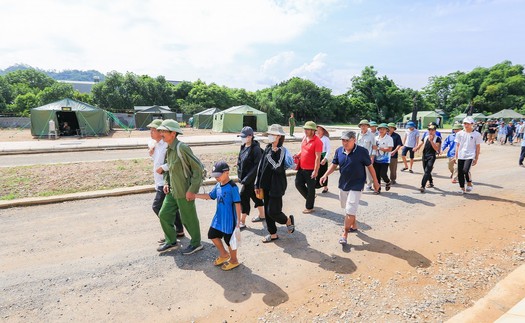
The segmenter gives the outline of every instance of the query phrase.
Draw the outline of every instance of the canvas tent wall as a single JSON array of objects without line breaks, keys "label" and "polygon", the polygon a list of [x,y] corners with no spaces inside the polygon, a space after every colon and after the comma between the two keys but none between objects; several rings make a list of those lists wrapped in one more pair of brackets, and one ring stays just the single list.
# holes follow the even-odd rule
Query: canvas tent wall
[{"label": "canvas tent wall", "polygon": [[48,135],[49,129],[49,121],[53,120],[57,128],[62,129],[64,122],[67,122],[71,128],[71,135],[99,136],[108,134],[109,130],[108,113],[104,110],[83,102],[68,98],[42,106],[31,109],[30,115],[31,123],[31,135],[39,137],[44,137]]},{"label": "canvas tent wall", "polygon": [[[461,113],[454,117],[453,121],[455,122],[453,123],[459,122],[460,124],[467,115],[466,113]],[[473,113],[471,117],[475,119],[473,120],[482,120],[486,118],[486,116],[482,113]]]},{"label": "canvas tent wall", "polygon": [[[421,118],[421,124],[422,124],[421,128],[425,128],[430,122],[435,122],[437,123],[436,119],[440,118],[439,126],[441,127],[443,123],[442,120],[442,116],[436,112],[434,111],[418,111],[417,114],[417,119],[414,121],[419,121]],[[403,118],[403,122],[407,122],[411,120],[412,116],[412,113],[408,114],[406,114]]]},{"label": "canvas tent wall", "polygon": [[220,109],[216,108],[211,108],[200,112],[193,115],[193,127],[197,129],[212,129],[213,127],[213,116],[217,113],[221,111]]},{"label": "canvas tent wall", "polygon": [[173,112],[166,106],[162,106],[154,105],[155,106],[140,108],[142,109],[136,109],[140,107],[135,107],[135,129],[146,129],[146,127],[152,120],[157,119],[176,119],[177,113]]},{"label": "canvas tent wall", "polygon": [[251,126],[255,131],[262,132],[267,131],[268,125],[266,113],[253,108],[247,105],[243,105],[239,106],[235,106],[215,114],[213,118],[213,131],[220,132],[239,132],[245,126]]},{"label": "canvas tent wall", "polygon": [[489,116],[488,117],[488,118],[495,119],[504,119],[508,120],[515,119],[521,119],[525,118],[525,116],[513,110],[509,109],[504,109],[500,111]]}]

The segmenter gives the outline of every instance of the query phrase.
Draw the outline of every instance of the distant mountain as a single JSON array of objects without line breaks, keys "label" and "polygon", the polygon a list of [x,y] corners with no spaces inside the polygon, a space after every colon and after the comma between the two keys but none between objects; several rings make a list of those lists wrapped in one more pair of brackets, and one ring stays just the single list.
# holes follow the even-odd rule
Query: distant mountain
[{"label": "distant mountain", "polygon": [[10,72],[19,70],[34,69],[47,75],[56,80],[80,81],[84,81],[93,82],[97,76],[99,81],[105,80],[105,75],[95,70],[82,71],[80,70],[68,70],[58,71],[54,70],[48,71],[37,68],[32,67],[28,65],[22,64],[16,64],[18,65],[11,66],[3,70],[0,69],[0,75],[4,75]]}]

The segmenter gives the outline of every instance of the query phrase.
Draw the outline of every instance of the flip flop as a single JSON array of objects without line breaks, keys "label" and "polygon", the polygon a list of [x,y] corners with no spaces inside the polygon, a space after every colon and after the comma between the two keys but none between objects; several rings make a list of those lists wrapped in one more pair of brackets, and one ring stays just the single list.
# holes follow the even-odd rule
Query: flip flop
[{"label": "flip flop", "polygon": [[309,214],[314,212],[314,211],[313,207],[312,209],[306,209],[301,212],[304,214]]},{"label": "flip flop", "polygon": [[294,217],[293,215],[288,216],[290,217],[291,224],[289,225],[287,225],[288,232],[291,234],[292,232],[293,234],[295,230],[295,226]]},{"label": "flip flop", "polygon": [[224,257],[224,258],[219,256],[219,257],[216,258],[213,264],[216,266],[220,266],[227,262],[230,258],[228,255],[228,257]]},{"label": "flip flop", "polygon": [[339,244],[343,244],[341,245],[347,244],[347,239],[343,237],[342,236],[339,240]]},{"label": "flip flop", "polygon": [[222,270],[227,271],[231,270],[239,266],[241,264],[239,263],[234,263],[236,264],[229,262],[225,262],[227,263],[224,263],[221,267]]},{"label": "flip flop", "polygon": [[350,233],[358,232],[358,229],[354,228],[351,228],[347,231]]},{"label": "flip flop", "polygon": [[269,243],[279,239],[278,235],[276,238],[272,238],[270,234],[268,235],[267,235],[263,238],[262,242],[265,243]]},{"label": "flip flop", "polygon": [[258,216],[252,218],[252,222],[261,222],[265,220],[265,218],[262,218]]}]

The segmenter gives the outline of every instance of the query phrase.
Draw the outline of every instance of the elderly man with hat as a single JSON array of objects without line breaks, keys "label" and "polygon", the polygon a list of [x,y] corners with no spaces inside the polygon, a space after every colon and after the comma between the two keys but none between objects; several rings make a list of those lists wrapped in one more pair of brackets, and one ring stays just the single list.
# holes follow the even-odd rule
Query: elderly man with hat
[{"label": "elderly man with hat", "polygon": [[[360,131],[356,135],[356,144],[364,148],[368,151],[372,165],[374,160],[376,146],[375,145],[375,135],[371,132],[369,128],[370,128],[368,120],[364,119],[359,122],[358,127],[359,125]],[[372,191],[373,179],[367,167],[365,169],[367,177],[366,186],[369,191]]]},{"label": "elderly man with hat", "polygon": [[397,175],[398,155],[398,151],[403,147],[403,142],[400,135],[395,132],[397,128],[396,124],[392,122],[393,123],[388,123],[389,132],[388,133],[391,138],[392,138],[393,142],[393,149],[390,154],[391,154],[391,161],[389,165],[390,178],[392,185],[396,184]]},{"label": "elderly man with hat", "polygon": [[451,174],[452,183],[458,183],[457,165],[455,162],[455,154],[456,146],[455,139],[458,132],[464,128],[459,123],[455,123],[452,128],[452,132],[444,141],[442,145],[442,152],[444,152],[448,149],[447,153],[448,163],[448,167]]},{"label": "elderly man with hat", "polygon": [[373,167],[370,159],[369,152],[363,147],[357,145],[356,138],[356,133],[352,131],[344,131],[341,137],[342,145],[335,151],[332,163],[326,174],[321,179],[322,183],[326,181],[329,175],[335,171],[339,165],[340,174],[338,186],[340,190],[339,198],[341,205],[345,212],[343,233],[339,240],[339,244],[347,244],[348,233],[357,231],[356,215],[363,188],[366,181],[365,168],[372,174],[374,188],[377,192],[380,187]]},{"label": "elderly man with hat", "polygon": [[[153,160],[153,171],[156,193],[152,206],[154,213],[158,216],[166,195],[163,190],[164,182],[163,173],[168,171],[168,167],[165,161],[167,147],[167,143],[162,138],[162,134],[157,130],[163,121],[160,119],[156,119],[146,126],[150,129],[151,142],[148,142],[149,154]],[[178,237],[184,236],[183,226],[180,218],[180,214],[177,210],[175,220],[176,233]],[[165,243],[165,238],[159,240],[160,245]]]},{"label": "elderly man with hat", "polygon": [[164,245],[160,246],[156,251],[163,252],[178,248],[175,229],[173,227],[176,212],[180,211],[182,223],[191,237],[190,244],[183,250],[183,254],[189,255],[203,249],[201,242],[200,226],[195,205],[195,195],[199,190],[202,183],[202,176],[203,168],[201,162],[193,153],[190,147],[178,140],[178,136],[183,134],[179,124],[175,120],[167,119],[156,129],[162,132],[163,140],[168,144],[167,155],[168,172],[164,173],[164,191],[166,196],[159,214],[161,226],[165,234],[166,238]]},{"label": "elderly man with hat", "polygon": [[316,188],[323,188],[322,193],[328,193],[328,181],[322,184],[320,183],[320,179],[326,172],[328,168],[329,164],[329,158],[331,150],[330,140],[330,136],[325,126],[317,125],[317,135],[321,140],[323,144],[323,150],[321,156],[319,171],[316,180]]},{"label": "elderly man with hat", "polygon": [[305,135],[301,144],[301,152],[295,157],[299,159],[298,169],[295,180],[295,185],[300,194],[306,199],[305,209],[303,211],[305,214],[314,212],[314,210],[316,179],[320,165],[320,160],[323,149],[323,144],[320,138],[315,135],[317,128],[316,122],[311,121],[307,121],[303,127]]}]

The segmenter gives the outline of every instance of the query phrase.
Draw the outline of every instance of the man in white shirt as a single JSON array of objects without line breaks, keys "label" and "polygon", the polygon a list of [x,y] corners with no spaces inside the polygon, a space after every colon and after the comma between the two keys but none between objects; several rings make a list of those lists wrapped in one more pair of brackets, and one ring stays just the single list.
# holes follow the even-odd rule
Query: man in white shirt
[{"label": "man in white shirt", "polygon": [[[148,143],[149,153],[153,160],[153,171],[156,193],[152,206],[154,212],[158,217],[165,197],[166,196],[163,190],[164,182],[163,173],[168,171],[168,167],[165,160],[168,145],[162,138],[161,133],[156,129],[161,125],[162,121],[161,119],[156,119],[146,126],[150,129],[151,141]],[[184,236],[184,231],[179,212],[177,211],[174,225],[176,229],[178,238]],[[165,242],[164,238],[158,241],[160,245]]]},{"label": "man in white shirt", "polygon": [[[415,128],[416,126],[413,121],[409,121],[406,126],[405,136],[403,140],[402,159],[404,164],[404,168],[400,170],[403,171],[409,170],[410,173],[413,173],[412,169],[414,161],[414,152],[413,150],[419,142],[419,131]],[[410,166],[408,165],[406,157],[407,153],[409,153],[410,159]]]},{"label": "man in white shirt", "polygon": [[[473,126],[475,122],[472,117],[466,117],[463,121],[464,130],[458,132],[455,139],[456,145],[455,159],[458,165],[458,179],[460,187],[459,194],[464,194],[473,190],[472,182],[470,176],[470,167],[476,165],[478,161],[480,152],[480,146],[482,141],[482,136],[479,132],[475,131]],[[468,184],[465,190],[465,181]]]},{"label": "man in white shirt", "polygon": [[[358,126],[361,130],[356,135],[356,144],[368,150],[372,165],[374,162],[375,148],[375,136],[369,128],[369,124],[368,120],[364,119],[359,122]],[[371,191],[374,189],[372,188],[373,182],[373,178],[368,168],[365,168],[367,177],[366,183],[365,183],[368,190]]]}]

